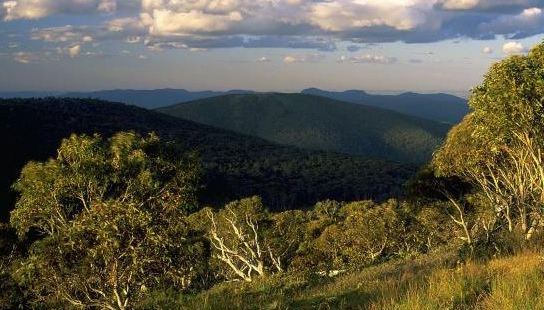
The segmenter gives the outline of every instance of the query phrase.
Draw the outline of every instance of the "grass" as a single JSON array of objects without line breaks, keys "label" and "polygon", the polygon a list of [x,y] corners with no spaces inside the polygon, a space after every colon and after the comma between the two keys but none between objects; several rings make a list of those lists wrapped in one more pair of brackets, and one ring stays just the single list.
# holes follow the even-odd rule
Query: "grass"
[{"label": "grass", "polygon": [[465,264],[458,264],[453,255],[436,255],[403,262],[393,262],[342,275],[332,279],[305,275],[286,274],[273,276],[250,283],[225,283],[197,295],[180,295],[174,292],[163,292],[152,297],[143,308],[152,309],[327,309],[396,309],[400,310],[441,309],[478,309],[501,310],[544,309],[544,295],[541,290],[544,285],[544,267],[541,254],[529,252],[509,257],[495,259],[485,262],[473,262]]}]

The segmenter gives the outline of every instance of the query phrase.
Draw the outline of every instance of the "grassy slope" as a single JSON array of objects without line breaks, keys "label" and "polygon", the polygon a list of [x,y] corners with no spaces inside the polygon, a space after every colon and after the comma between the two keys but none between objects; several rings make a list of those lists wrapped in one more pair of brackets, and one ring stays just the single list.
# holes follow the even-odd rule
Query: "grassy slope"
[{"label": "grassy slope", "polygon": [[206,188],[202,195],[203,202],[220,204],[233,199],[261,194],[268,206],[274,209],[283,209],[309,206],[317,201],[328,198],[348,201],[369,198],[381,199],[398,194],[403,183],[415,170],[411,167],[389,162],[333,153],[311,151],[277,145],[264,140],[187,121],[135,107],[94,100],[62,99],[0,100],[0,137],[3,148],[0,158],[0,221],[5,219],[13,204],[14,194],[9,192],[9,187],[15,180],[24,164],[30,160],[44,160],[54,155],[61,140],[73,133],[101,133],[107,136],[120,130],[133,130],[143,133],[154,131],[164,138],[173,140],[191,150],[196,150],[200,153],[207,173],[204,181]]},{"label": "grassy slope", "polygon": [[306,148],[341,152],[412,163],[423,163],[430,159],[431,155],[449,130],[449,125],[437,123],[378,108],[336,101],[322,97],[298,94],[258,94],[256,95],[234,95],[205,99],[160,109],[164,113],[206,124],[264,138],[278,143]]},{"label": "grassy slope", "polygon": [[544,284],[544,268],[541,255],[530,252],[511,257],[494,259],[488,262],[472,263],[455,267],[455,256],[441,255],[428,256],[406,262],[392,262],[338,276],[333,279],[317,279],[301,275],[290,275],[258,280],[253,283],[227,283],[195,296],[185,297],[173,293],[156,296],[142,308],[173,307],[180,309],[379,309],[433,310],[438,309],[484,309],[495,310],[544,309],[544,296],[541,291]]}]

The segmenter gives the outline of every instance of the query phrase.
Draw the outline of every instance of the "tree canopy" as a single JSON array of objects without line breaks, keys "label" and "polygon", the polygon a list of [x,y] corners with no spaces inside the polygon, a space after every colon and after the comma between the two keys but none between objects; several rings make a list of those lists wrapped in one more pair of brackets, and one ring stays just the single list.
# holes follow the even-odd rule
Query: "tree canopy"
[{"label": "tree canopy", "polygon": [[206,249],[200,240],[191,238],[185,216],[196,207],[195,193],[198,189],[200,170],[197,159],[192,155],[180,155],[172,146],[162,142],[153,134],[144,137],[125,131],[105,140],[98,136],[73,135],[63,141],[56,158],[43,163],[31,162],[23,170],[20,178],[14,186],[21,196],[11,217],[11,223],[21,237],[31,233],[38,240],[32,243],[28,256],[20,262],[15,273],[16,279],[30,287],[41,300],[54,299],[79,307],[92,307],[110,309],[127,309],[150,289],[166,285],[184,289],[189,288],[203,261],[200,257]]},{"label": "tree canopy", "polygon": [[510,57],[493,65],[485,76],[484,81],[473,90],[469,102],[472,112],[458,125],[451,130],[445,143],[439,151],[435,154],[433,162],[439,174],[464,176],[468,173],[481,170],[493,165],[504,158],[505,147],[511,146],[517,143],[516,135],[526,134],[540,143],[544,142],[544,42],[531,50],[528,55],[518,55]]}]

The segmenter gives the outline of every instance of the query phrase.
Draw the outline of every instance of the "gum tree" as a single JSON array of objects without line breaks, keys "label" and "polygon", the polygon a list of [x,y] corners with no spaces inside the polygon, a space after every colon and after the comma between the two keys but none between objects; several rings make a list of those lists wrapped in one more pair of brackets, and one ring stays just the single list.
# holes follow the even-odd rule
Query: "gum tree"
[{"label": "gum tree", "polygon": [[191,238],[185,220],[186,214],[195,208],[200,168],[194,155],[182,154],[172,145],[162,142],[153,133],[145,137],[130,133],[119,133],[107,140],[99,136],[73,135],[62,142],[56,158],[43,162],[32,162],[26,165],[14,187],[21,195],[11,216],[11,223],[20,237],[31,236],[37,241],[32,243],[28,256],[18,263],[14,277],[29,288],[39,298],[38,302],[52,302],[84,308],[128,309],[150,290],[166,285],[186,290],[198,274],[204,248],[200,242]]}]

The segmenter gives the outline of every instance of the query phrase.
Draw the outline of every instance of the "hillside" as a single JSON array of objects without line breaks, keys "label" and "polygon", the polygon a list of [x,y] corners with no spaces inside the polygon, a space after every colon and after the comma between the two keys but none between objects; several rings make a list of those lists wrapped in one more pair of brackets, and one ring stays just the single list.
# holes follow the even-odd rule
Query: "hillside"
[{"label": "hillside", "polygon": [[87,99],[24,99],[0,100],[0,133],[5,151],[1,153],[0,202],[0,219],[5,220],[14,198],[8,188],[15,180],[24,164],[30,160],[43,160],[55,154],[61,140],[73,133],[101,133],[107,136],[122,130],[132,130],[143,133],[154,131],[164,138],[174,140],[189,149],[200,152],[206,172],[202,197],[205,203],[219,203],[256,194],[262,195],[267,204],[275,209],[283,209],[309,206],[317,201],[328,198],[343,200],[354,200],[366,198],[382,199],[399,193],[401,186],[414,171],[411,167],[389,162],[333,153],[311,151],[277,145],[264,140],[198,124],[132,106]]},{"label": "hillside", "polygon": [[251,95],[233,95],[206,99],[159,109],[163,113],[205,124],[263,138],[273,142],[305,148],[354,154],[403,162],[420,164],[428,161],[436,148],[442,141],[451,126],[408,116],[382,109],[337,101],[322,97],[298,94],[253,94]]},{"label": "hillside", "polygon": [[336,92],[326,91],[314,88],[310,88],[302,91],[303,94],[308,94],[320,96],[342,101],[378,107],[399,112],[405,114],[428,119],[439,122],[455,124],[461,121],[464,116],[468,114],[469,108],[466,100],[452,95],[440,93],[436,94],[421,94],[409,92],[398,95],[372,95],[360,90],[351,90],[340,92]]}]

